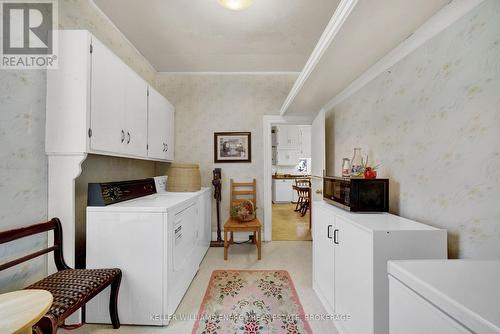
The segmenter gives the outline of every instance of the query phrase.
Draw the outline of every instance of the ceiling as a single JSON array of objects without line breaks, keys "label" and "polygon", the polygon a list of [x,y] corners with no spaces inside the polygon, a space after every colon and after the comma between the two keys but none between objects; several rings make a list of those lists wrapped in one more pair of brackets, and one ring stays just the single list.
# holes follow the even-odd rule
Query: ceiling
[{"label": "ceiling", "polygon": [[93,0],[97,5],[158,71],[173,72],[262,72],[301,71],[337,6],[341,0],[256,0],[251,7],[243,11],[231,11],[220,6],[216,0]]},{"label": "ceiling", "polygon": [[[288,105],[286,101],[282,111],[288,115],[301,114],[315,114],[333,98],[373,65],[401,43],[413,33],[432,16],[450,2],[450,0],[359,0],[329,45],[326,46],[324,52],[318,62],[307,75],[306,79],[302,83],[300,76],[298,82],[303,85],[299,90],[291,92],[287,100],[293,101]],[[306,76],[303,72],[301,76]]]}]

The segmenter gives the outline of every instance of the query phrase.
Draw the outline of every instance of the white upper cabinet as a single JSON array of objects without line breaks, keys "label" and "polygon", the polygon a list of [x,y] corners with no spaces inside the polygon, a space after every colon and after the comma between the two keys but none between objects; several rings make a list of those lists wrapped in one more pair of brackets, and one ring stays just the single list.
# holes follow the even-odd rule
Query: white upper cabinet
[{"label": "white upper cabinet", "polygon": [[300,155],[298,150],[281,149],[277,149],[276,152],[276,162],[275,164],[279,166],[293,166],[297,165],[298,161],[299,161]]},{"label": "white upper cabinet", "polygon": [[92,135],[90,139],[90,146],[92,150],[117,153],[140,157],[147,156],[147,93],[148,85],[142,78],[125,64],[98,40],[93,37],[91,60],[92,64],[91,71],[91,123]]},{"label": "white upper cabinet", "polygon": [[311,158],[311,125],[278,125],[273,128],[272,139],[273,137],[273,164],[280,166],[296,166],[300,158]]},{"label": "white upper cabinet", "polygon": [[148,157],[156,159],[173,160],[174,154],[174,144],[173,140],[174,126],[174,108],[165,98],[154,89],[150,88],[149,90],[148,111],[149,118],[148,127]]},{"label": "white upper cabinet", "polygon": [[124,97],[125,67],[121,60],[108,49],[99,41],[93,37],[92,43],[91,68],[91,105],[90,109],[91,115],[91,122],[90,149],[97,151],[121,153],[126,153],[125,138],[125,129],[124,119],[125,101]]},{"label": "white upper cabinet", "polygon": [[167,155],[166,159],[170,161],[174,161],[174,147],[175,141],[174,143],[175,125],[175,111],[173,106],[169,103],[168,104],[168,110],[167,108],[168,120],[167,126],[168,128],[166,142],[166,151]]},{"label": "white upper cabinet", "polygon": [[300,141],[300,132],[298,127],[294,125],[276,125],[277,135],[277,145],[279,149],[298,149]]},{"label": "white upper cabinet", "polygon": [[[157,106],[148,125],[148,93],[148,84],[135,72],[101,42],[87,31],[81,30],[63,30],[59,32],[59,68],[47,72],[47,100],[46,153],[89,153],[145,159],[169,161],[174,159],[173,153],[174,109],[167,99],[157,93],[156,100],[152,104]],[[148,152],[148,143],[159,145],[159,151]],[[154,133],[148,136],[148,129]],[[154,145],[151,150],[158,150]]]},{"label": "white upper cabinet", "polygon": [[126,133],[125,144],[126,142],[126,152],[131,155],[145,157],[147,156],[147,140],[148,118],[148,112],[147,108],[148,104],[148,84],[138,75],[130,69],[127,68],[125,79],[125,92],[124,99],[125,103],[124,114],[124,130]]},{"label": "white upper cabinet", "polygon": [[299,126],[300,140],[300,157],[303,158],[310,158],[311,156],[311,126],[309,125],[302,125],[304,126]]}]

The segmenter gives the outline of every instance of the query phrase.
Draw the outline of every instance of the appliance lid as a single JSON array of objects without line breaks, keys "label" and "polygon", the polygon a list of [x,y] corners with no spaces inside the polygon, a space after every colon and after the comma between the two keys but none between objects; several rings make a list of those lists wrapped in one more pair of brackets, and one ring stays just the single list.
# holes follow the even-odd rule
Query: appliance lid
[{"label": "appliance lid", "polygon": [[498,277],[500,277],[500,261],[496,260],[408,260],[406,261],[390,261],[388,267],[389,274],[432,303],[449,315],[457,320],[475,333],[500,333],[500,309],[497,304],[500,299],[500,287],[498,283]]}]

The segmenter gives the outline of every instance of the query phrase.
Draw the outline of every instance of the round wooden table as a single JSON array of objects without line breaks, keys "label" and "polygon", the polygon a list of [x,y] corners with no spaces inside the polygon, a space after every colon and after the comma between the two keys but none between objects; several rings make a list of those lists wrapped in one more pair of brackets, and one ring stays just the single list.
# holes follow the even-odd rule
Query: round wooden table
[{"label": "round wooden table", "polygon": [[2,294],[0,296],[0,333],[20,333],[32,334],[32,326],[38,322],[49,309],[52,304],[53,298],[50,292],[43,290],[28,289]]}]

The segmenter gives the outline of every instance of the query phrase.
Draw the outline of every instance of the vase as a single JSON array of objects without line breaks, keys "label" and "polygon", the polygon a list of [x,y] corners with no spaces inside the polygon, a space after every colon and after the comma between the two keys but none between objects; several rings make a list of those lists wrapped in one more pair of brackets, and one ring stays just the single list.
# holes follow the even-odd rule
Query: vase
[{"label": "vase", "polygon": [[351,166],[350,159],[346,158],[343,158],[342,167],[342,177],[349,177],[351,172]]},{"label": "vase", "polygon": [[352,157],[351,164],[351,171],[350,176],[353,177],[363,177],[364,168],[363,163],[363,159],[361,153],[361,148],[354,148],[353,159]]}]

